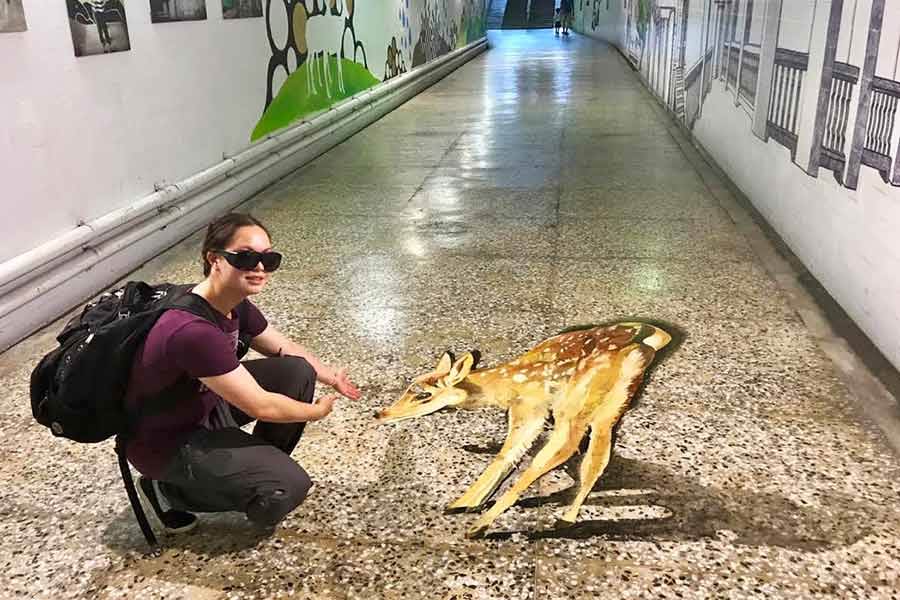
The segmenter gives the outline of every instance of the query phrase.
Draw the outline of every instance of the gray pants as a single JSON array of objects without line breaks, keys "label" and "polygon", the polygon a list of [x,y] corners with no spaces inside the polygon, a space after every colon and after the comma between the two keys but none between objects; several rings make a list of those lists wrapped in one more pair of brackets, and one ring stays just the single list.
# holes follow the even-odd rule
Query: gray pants
[{"label": "gray pants", "polygon": [[[275,525],[303,501],[312,485],[309,475],[289,456],[302,435],[305,423],[273,423],[257,422],[251,435],[233,426],[228,426],[219,428],[198,430],[181,446],[159,482],[159,486],[172,508],[192,512],[240,511],[245,513],[250,521],[263,526]],[[317,374],[305,359],[294,357],[278,357],[249,361],[242,363],[265,390],[286,395],[303,402],[312,402]],[[248,424],[252,418],[229,404],[234,422],[238,425]]]}]

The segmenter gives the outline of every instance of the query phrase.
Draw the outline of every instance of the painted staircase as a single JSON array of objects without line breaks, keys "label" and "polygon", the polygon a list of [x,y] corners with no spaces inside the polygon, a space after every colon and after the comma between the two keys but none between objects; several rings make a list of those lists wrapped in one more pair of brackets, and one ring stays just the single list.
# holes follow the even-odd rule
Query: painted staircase
[{"label": "painted staircase", "polygon": [[680,121],[684,122],[686,114],[686,96],[684,74],[684,45],[686,41],[684,29],[686,25],[685,0],[676,0],[675,5],[673,40],[672,65],[672,83],[673,87],[672,102],[675,115]]},{"label": "painted staircase", "polygon": [[556,0],[532,0],[531,7],[531,17],[529,23],[532,28],[552,28],[554,23],[555,8]]},{"label": "painted staircase", "polygon": [[673,109],[677,118],[682,122],[685,120],[686,112],[685,106],[686,102],[685,98],[684,79],[684,68],[680,65],[676,65],[673,69],[674,93],[673,97],[674,101]]},{"label": "painted staircase", "polygon": [[531,14],[529,19],[528,12],[528,0],[507,0],[503,18],[502,29],[553,28],[555,6],[555,0],[531,0]]}]

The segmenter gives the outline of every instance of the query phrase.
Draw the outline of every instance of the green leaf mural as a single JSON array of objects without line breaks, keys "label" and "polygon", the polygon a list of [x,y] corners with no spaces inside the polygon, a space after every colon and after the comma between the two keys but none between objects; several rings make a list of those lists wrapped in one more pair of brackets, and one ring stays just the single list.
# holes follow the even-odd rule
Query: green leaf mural
[{"label": "green leaf mural", "polygon": [[330,56],[325,60],[313,60],[300,66],[284,83],[276,96],[267,108],[255,128],[251,136],[252,142],[286,126],[309,114],[323,110],[379,83],[378,79],[361,64],[334,56]]},{"label": "green leaf mural", "polygon": [[464,13],[461,18],[459,33],[457,40],[457,48],[461,48],[471,42],[484,37],[486,30],[485,20],[480,15],[470,16]]}]

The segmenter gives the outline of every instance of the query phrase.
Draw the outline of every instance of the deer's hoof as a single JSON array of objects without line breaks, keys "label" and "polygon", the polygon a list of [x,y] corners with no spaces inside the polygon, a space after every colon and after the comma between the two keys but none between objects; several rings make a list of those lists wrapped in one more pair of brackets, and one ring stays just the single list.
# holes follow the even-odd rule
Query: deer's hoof
[{"label": "deer's hoof", "polygon": [[568,528],[574,526],[575,521],[571,521],[563,518],[556,519],[555,525],[554,525],[556,529],[563,529]]},{"label": "deer's hoof", "polygon": [[483,538],[485,533],[487,529],[487,526],[477,526],[468,530],[466,534],[466,539],[478,539]]}]

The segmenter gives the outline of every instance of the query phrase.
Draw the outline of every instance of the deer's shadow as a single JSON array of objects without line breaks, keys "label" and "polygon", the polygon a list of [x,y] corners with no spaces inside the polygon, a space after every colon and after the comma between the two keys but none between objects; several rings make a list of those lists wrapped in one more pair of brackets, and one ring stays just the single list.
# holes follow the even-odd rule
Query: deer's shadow
[{"label": "deer's shadow", "polygon": [[[750,491],[744,488],[720,488],[702,485],[661,465],[623,457],[614,453],[608,467],[584,503],[581,517],[574,525],[535,531],[497,531],[486,535],[490,539],[507,539],[518,533],[531,540],[550,539],[584,539],[598,537],[611,540],[686,541],[705,539],[726,539],[735,544],[757,546],[774,546],[805,551],[818,551],[852,544],[870,533],[883,519],[883,511],[873,504],[835,492],[819,499],[819,506],[804,505],[777,493]],[[576,483],[567,489],[545,496],[523,498],[516,504],[526,508],[552,507],[559,512],[572,501],[577,491],[578,464],[581,456],[576,455],[561,467]],[[620,510],[631,506],[630,513],[665,514],[643,518],[624,518],[592,519],[584,515],[608,509]],[[481,447],[465,446],[465,450],[478,453],[495,453],[500,446]]]}]

